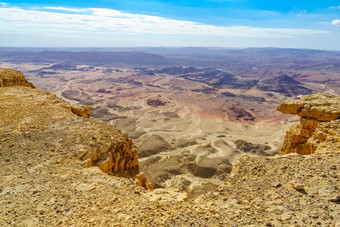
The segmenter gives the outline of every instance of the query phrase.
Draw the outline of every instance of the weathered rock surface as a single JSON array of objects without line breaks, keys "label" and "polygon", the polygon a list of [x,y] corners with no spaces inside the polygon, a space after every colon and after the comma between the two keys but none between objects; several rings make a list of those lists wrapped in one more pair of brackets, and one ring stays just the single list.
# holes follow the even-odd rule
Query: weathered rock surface
[{"label": "weathered rock surface", "polygon": [[301,116],[300,123],[291,127],[291,129],[287,132],[280,154],[295,153],[304,154],[319,153],[328,152],[326,151],[340,152],[340,96],[324,94],[313,94],[315,95],[302,96],[300,100],[289,99],[283,102],[277,109],[282,112],[288,114],[294,114]]},{"label": "weathered rock surface", "polygon": [[339,192],[340,178],[339,179],[340,157],[338,153],[329,153],[325,154],[317,154],[307,155],[291,154],[268,157],[262,157],[246,155],[242,155],[235,165],[227,182],[219,187],[217,192],[208,193],[195,201],[202,206],[208,205],[210,210],[220,210],[218,215],[223,215],[231,223],[236,226],[322,226],[338,226],[340,223],[340,207],[336,196]]},{"label": "weathered rock surface", "polygon": [[340,118],[340,96],[336,95],[322,94],[315,94],[303,96],[299,99],[287,99],[276,108],[283,113],[288,114],[295,114],[299,116],[304,117],[315,119],[319,121],[326,121],[335,120]]},{"label": "weathered rock surface", "polygon": [[13,133],[16,133],[18,141],[24,140],[32,136],[42,138],[37,140],[35,147],[42,143],[46,144],[45,146],[63,147],[64,151],[76,156],[86,162],[86,166],[96,165],[103,171],[107,173],[114,174],[132,175],[138,172],[138,151],[126,134],[123,133],[114,127],[101,122],[92,121],[76,115],[88,115],[91,109],[89,108],[80,109],[79,106],[74,107],[68,103],[47,92],[30,88],[20,87],[6,87],[0,89],[0,104],[1,108],[0,119],[0,124],[1,132],[5,133],[4,129],[7,129],[9,139]]},{"label": "weathered rock surface", "polygon": [[92,107],[84,105],[75,105],[71,106],[71,108],[72,112],[78,115],[79,116],[85,116],[89,118],[90,115],[92,110]]},{"label": "weathered rock surface", "polygon": [[0,87],[19,86],[31,87],[34,88],[34,85],[26,80],[25,76],[19,71],[15,70],[9,69],[0,68]]}]

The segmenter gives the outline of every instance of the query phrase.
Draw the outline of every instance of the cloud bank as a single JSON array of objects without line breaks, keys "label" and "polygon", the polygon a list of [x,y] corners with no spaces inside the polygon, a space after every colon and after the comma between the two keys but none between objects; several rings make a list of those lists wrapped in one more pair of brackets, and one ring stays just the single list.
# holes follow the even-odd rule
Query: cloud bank
[{"label": "cloud bank", "polygon": [[338,6],[332,6],[327,9],[340,9],[340,5]]},{"label": "cloud bank", "polygon": [[336,26],[340,26],[340,19],[336,19],[332,21],[331,24]]},{"label": "cloud bank", "polygon": [[[115,33],[117,32],[139,34],[154,34],[177,35],[217,36],[234,37],[242,37],[255,38],[268,37],[272,38],[279,37],[291,38],[322,34],[327,33],[327,31],[307,29],[275,28],[266,28],[246,26],[219,26],[203,24],[190,21],[175,20],[162,17],[127,13],[111,9],[95,8],[78,9],[61,7],[48,7],[27,9],[15,7],[2,7],[0,10],[0,23],[2,30],[13,31],[49,32],[62,33]],[[338,24],[336,20],[331,23]]]},{"label": "cloud bank", "polygon": [[76,9],[72,8],[60,7],[43,7],[43,9],[52,10],[62,11],[75,12],[79,13],[80,12],[86,12],[86,10],[84,9]]}]

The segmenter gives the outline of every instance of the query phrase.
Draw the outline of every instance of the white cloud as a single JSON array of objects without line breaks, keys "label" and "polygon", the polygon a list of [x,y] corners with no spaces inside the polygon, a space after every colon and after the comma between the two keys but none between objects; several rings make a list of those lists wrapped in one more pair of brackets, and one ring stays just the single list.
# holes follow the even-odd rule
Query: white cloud
[{"label": "white cloud", "polygon": [[[104,34],[110,35],[119,34],[146,34],[169,35],[191,35],[203,37],[211,36],[220,37],[269,38],[287,38],[302,37],[327,33],[327,31],[306,29],[274,28],[266,28],[246,26],[219,26],[203,24],[190,21],[185,21],[169,19],[161,17],[137,14],[125,13],[117,10],[97,8],[78,9],[59,7],[45,7],[39,10],[35,9],[25,9],[12,7],[0,8],[0,26],[4,31],[19,32],[51,33],[56,35],[61,34],[81,33]],[[59,10],[64,12],[52,12],[47,10]]]},{"label": "white cloud", "polygon": [[5,6],[8,4],[6,3],[0,2],[0,5]]},{"label": "white cloud", "polygon": [[302,16],[307,14],[307,11],[305,10],[301,10],[298,15],[298,16]]},{"label": "white cloud", "polygon": [[43,7],[44,9],[53,10],[65,11],[72,12],[85,12],[88,10],[82,9],[69,8],[63,7]]},{"label": "white cloud", "polygon": [[336,26],[340,26],[340,19],[336,19],[332,21],[331,24]]},{"label": "white cloud", "polygon": [[332,6],[327,9],[340,9],[340,5],[338,6]]}]

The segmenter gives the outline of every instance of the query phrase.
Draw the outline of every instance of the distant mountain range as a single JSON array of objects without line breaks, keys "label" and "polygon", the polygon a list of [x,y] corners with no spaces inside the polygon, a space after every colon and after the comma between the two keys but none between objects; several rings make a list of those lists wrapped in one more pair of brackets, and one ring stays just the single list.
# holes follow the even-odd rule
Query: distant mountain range
[{"label": "distant mountain range", "polygon": [[248,48],[242,49],[193,47],[183,48],[8,48],[2,47],[0,50],[0,60],[12,62],[48,62],[70,64],[107,65],[129,65],[140,66],[145,65],[157,67],[176,66],[216,68],[241,72],[254,68],[258,68],[304,69],[325,69],[340,70],[340,51],[333,51],[298,49],[264,48]]},{"label": "distant mountain range", "polygon": [[[313,91],[305,87],[302,84],[286,74],[282,74],[276,77],[259,81],[257,80],[242,80],[238,79],[235,75],[229,73],[214,69],[200,69],[192,67],[188,68],[178,67],[168,67],[163,69],[155,70],[151,70],[143,71],[145,74],[151,76],[155,74],[161,74],[178,75],[185,79],[204,83],[211,86],[215,88],[222,88],[245,89],[256,88],[265,91],[270,91],[279,93],[283,94],[287,96],[294,96],[302,94],[304,95],[313,93],[311,92]],[[214,91],[210,88],[206,88],[203,90],[193,90],[205,93],[208,92],[208,93]],[[227,96],[233,96],[234,94],[228,92],[224,94]]]},{"label": "distant mountain range", "polygon": [[83,52],[61,51],[44,51],[40,52],[20,51],[15,51],[13,52],[0,53],[0,56],[3,60],[16,63],[21,62],[32,62],[36,63],[43,62],[48,62],[70,64],[102,65],[115,65],[119,64],[134,65],[149,65],[153,66],[162,65],[168,65],[172,63],[172,61],[164,57],[159,55],[140,52]]},{"label": "distant mountain range", "polygon": [[[257,48],[236,49],[220,48],[195,48],[78,48],[0,48],[0,61],[18,64],[24,63],[43,64],[53,64],[40,69],[38,73],[42,78],[49,74],[53,74],[58,70],[74,70],[91,71],[97,66],[108,66],[107,73],[126,68],[135,70],[138,74],[152,76],[156,74],[165,74],[178,76],[185,79],[204,83],[215,88],[249,89],[254,88],[283,94],[287,96],[303,95],[313,93],[304,83],[318,83],[334,85],[340,84],[340,80],[337,76],[340,72],[340,51],[307,50],[303,49]],[[319,76],[325,72],[331,72],[328,77]],[[212,92],[206,88],[203,92]]]}]

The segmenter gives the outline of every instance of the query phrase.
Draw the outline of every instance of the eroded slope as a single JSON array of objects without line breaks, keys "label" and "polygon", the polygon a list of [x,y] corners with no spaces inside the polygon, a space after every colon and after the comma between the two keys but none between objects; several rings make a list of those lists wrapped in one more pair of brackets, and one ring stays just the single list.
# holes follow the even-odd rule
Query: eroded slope
[{"label": "eroded slope", "polygon": [[271,157],[259,157],[246,155],[242,155],[234,167],[230,177],[226,183],[220,186],[217,192],[204,195],[195,202],[202,205],[206,200],[210,209],[220,210],[222,215],[229,218],[229,222],[241,226],[253,224],[257,226],[287,226],[291,225],[302,226],[311,226],[315,225],[328,226],[337,226],[340,224],[339,211],[340,213],[339,177],[340,159],[339,154],[330,153],[319,155],[303,155],[293,154]]},{"label": "eroded slope", "polygon": [[0,118],[0,131],[2,139],[15,145],[21,146],[30,144],[30,149],[38,149],[43,154],[46,147],[46,152],[60,151],[64,154],[74,156],[86,161],[88,166],[95,165],[99,166],[104,172],[115,174],[121,174],[130,175],[138,172],[138,151],[134,146],[128,136],[114,127],[101,122],[92,121],[78,115],[88,115],[88,109],[77,106],[72,106],[68,103],[47,92],[30,88],[20,87],[5,87],[0,89],[0,103],[1,107]]}]

